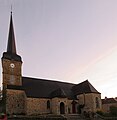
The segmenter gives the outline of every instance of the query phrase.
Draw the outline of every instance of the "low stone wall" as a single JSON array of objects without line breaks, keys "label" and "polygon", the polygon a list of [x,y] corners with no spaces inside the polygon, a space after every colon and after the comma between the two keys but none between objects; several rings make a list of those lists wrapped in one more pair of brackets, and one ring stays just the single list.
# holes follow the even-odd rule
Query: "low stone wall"
[{"label": "low stone wall", "polygon": [[9,119],[7,120],[66,120],[68,119],[62,116],[11,116],[7,118]]}]

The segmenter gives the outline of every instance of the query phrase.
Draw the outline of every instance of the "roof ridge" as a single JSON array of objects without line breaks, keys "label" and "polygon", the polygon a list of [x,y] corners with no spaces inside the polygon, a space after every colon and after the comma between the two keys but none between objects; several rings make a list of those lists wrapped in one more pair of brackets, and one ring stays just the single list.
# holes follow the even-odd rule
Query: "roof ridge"
[{"label": "roof ridge", "polygon": [[89,81],[87,81],[88,85],[88,86],[92,92],[92,88],[96,90],[97,91],[92,85]]},{"label": "roof ridge", "polygon": [[52,79],[42,78],[38,78],[30,77],[22,76],[22,78],[33,79],[37,80],[41,80],[53,82],[57,82],[67,84],[77,85],[76,84],[68,82],[62,81],[60,81],[56,79]]}]

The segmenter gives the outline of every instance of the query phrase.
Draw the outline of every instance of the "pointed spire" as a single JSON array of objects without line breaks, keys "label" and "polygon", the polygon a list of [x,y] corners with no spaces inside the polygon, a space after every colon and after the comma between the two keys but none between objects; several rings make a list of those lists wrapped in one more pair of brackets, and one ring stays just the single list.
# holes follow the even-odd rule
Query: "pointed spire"
[{"label": "pointed spire", "polygon": [[3,53],[2,59],[6,59],[18,61],[22,62],[22,60],[21,56],[19,56],[16,52],[15,38],[13,25],[12,12],[12,7],[11,5],[11,9],[10,22],[9,31],[8,40],[7,47],[7,51]]},{"label": "pointed spire", "polygon": [[8,41],[7,48],[7,52],[12,54],[16,54],[16,51],[15,38],[13,25],[12,14],[12,10],[11,10],[10,23],[9,32]]}]

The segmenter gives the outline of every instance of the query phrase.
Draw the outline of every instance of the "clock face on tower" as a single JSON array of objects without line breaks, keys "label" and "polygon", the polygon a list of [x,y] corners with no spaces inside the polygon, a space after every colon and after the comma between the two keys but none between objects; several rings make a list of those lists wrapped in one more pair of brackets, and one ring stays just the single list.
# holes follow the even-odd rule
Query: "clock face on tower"
[{"label": "clock face on tower", "polygon": [[12,68],[14,68],[15,67],[14,63],[11,63],[10,66]]}]

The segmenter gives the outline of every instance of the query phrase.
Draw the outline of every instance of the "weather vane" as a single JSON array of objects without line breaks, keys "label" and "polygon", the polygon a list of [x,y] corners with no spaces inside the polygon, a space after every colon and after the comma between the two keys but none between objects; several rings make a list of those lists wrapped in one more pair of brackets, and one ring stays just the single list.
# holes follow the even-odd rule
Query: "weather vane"
[{"label": "weather vane", "polygon": [[12,3],[11,5],[11,15],[12,13]]}]

